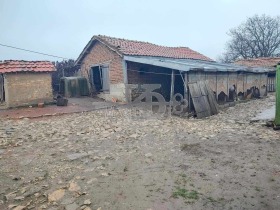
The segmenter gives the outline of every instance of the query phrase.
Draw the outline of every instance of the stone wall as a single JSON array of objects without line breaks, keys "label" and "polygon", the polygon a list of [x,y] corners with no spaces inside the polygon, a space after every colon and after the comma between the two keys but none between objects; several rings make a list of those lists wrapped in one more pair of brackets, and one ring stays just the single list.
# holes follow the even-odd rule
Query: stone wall
[{"label": "stone wall", "polygon": [[53,101],[53,98],[51,82],[51,73],[33,73],[27,72],[25,73],[9,73],[4,75],[5,79],[5,84],[4,82],[5,88],[6,106],[9,107],[23,106],[32,104],[36,104],[39,102],[48,102]]}]

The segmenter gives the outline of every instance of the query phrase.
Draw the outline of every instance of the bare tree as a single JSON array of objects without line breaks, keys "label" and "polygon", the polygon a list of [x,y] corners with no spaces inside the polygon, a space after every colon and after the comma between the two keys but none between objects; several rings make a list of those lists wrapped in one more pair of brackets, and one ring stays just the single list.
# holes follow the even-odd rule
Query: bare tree
[{"label": "bare tree", "polygon": [[276,56],[280,54],[280,17],[273,18],[269,16],[265,15],[256,15],[249,18],[243,23],[239,26],[230,30],[228,34],[232,39],[227,43],[226,47],[226,51],[219,60],[226,62],[231,62],[238,59],[243,59],[263,57],[272,57]]},{"label": "bare tree", "polygon": [[59,88],[59,82],[61,77],[65,77],[74,76],[78,70],[79,69],[78,66],[75,66],[75,61],[71,59],[67,60],[64,60],[59,62],[59,61],[54,62],[55,68],[56,66],[56,70],[52,75],[52,86],[54,91],[57,92],[58,92]]}]

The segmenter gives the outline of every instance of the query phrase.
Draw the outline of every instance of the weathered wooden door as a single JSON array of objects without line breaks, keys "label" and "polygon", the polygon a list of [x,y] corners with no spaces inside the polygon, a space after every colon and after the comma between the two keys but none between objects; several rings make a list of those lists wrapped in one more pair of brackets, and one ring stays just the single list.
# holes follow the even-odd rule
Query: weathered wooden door
[{"label": "weathered wooden door", "polygon": [[268,77],[267,80],[267,84],[268,82],[267,87],[267,91],[270,92],[275,92],[275,85],[276,81],[275,83],[275,77]]},{"label": "weathered wooden door", "polygon": [[3,103],[5,101],[4,90],[4,78],[2,74],[0,74],[0,103]]},{"label": "weathered wooden door", "polygon": [[210,106],[207,98],[207,94],[203,91],[205,90],[201,90],[200,86],[198,83],[194,82],[195,83],[189,83],[189,86],[190,92],[195,109],[196,113],[198,118],[202,118],[210,116],[211,114]]},{"label": "weathered wooden door", "polygon": [[101,68],[102,72],[101,70],[102,77],[101,75],[102,85],[102,90],[105,91],[109,91],[110,86],[109,71],[109,66],[105,65],[107,66],[103,65],[105,66],[101,66]]},{"label": "weathered wooden door", "polygon": [[198,118],[202,118],[207,117],[211,115],[219,113],[218,112],[218,106],[213,92],[210,88],[208,84],[202,81],[199,81],[195,82],[189,83],[189,89],[196,113]]}]

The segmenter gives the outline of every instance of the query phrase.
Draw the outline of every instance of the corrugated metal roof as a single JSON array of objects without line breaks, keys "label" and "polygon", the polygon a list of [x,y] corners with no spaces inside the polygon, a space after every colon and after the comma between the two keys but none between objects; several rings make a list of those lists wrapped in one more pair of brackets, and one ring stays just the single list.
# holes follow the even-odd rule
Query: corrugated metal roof
[{"label": "corrugated metal roof", "polygon": [[124,60],[128,61],[157,66],[188,72],[188,71],[203,70],[201,71],[218,72],[218,71],[225,72],[236,72],[240,71],[245,72],[262,73],[271,71],[271,69],[269,69],[258,67],[255,68],[238,65],[231,64],[227,64],[215,62],[211,62],[199,60],[183,59],[174,59],[158,57],[140,56],[124,56]]}]

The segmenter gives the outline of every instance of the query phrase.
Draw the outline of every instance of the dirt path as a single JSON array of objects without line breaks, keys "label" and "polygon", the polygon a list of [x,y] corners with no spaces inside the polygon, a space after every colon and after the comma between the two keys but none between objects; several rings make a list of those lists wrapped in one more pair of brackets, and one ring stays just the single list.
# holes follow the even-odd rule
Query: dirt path
[{"label": "dirt path", "polygon": [[232,107],[217,115],[204,120],[186,119],[175,117],[164,119],[137,116],[131,117],[130,110],[124,108],[117,110],[106,110],[33,120],[25,119],[14,121],[6,121],[0,120],[0,209],[7,209],[15,205],[17,210],[23,206],[27,209],[65,209],[69,210],[80,209],[92,210],[123,209],[150,209],[154,210],[175,209],[279,209],[280,203],[280,133],[264,127],[260,122],[251,122],[252,118],[265,108],[272,107],[275,98],[270,97],[265,99],[252,101]]}]

